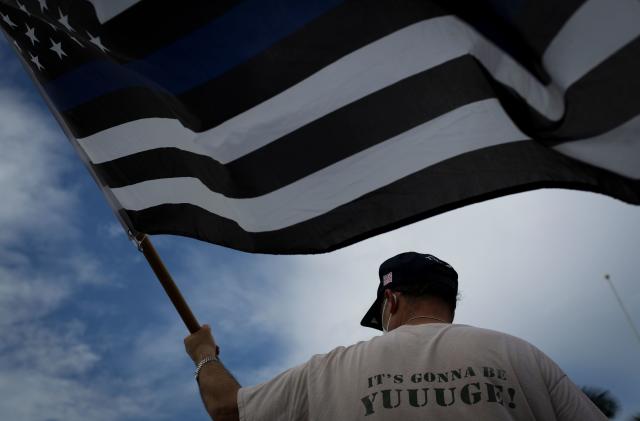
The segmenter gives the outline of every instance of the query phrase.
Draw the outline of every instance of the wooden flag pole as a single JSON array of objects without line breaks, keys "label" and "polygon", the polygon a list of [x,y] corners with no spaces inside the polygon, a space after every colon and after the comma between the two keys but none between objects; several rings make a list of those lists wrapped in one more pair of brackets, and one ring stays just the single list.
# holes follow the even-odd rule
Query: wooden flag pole
[{"label": "wooden flag pole", "polygon": [[135,238],[138,245],[139,249],[144,255],[161,284],[186,326],[190,333],[194,333],[200,329],[199,323],[193,314],[189,306],[184,299],[181,293],[151,242],[147,235],[140,233]]}]

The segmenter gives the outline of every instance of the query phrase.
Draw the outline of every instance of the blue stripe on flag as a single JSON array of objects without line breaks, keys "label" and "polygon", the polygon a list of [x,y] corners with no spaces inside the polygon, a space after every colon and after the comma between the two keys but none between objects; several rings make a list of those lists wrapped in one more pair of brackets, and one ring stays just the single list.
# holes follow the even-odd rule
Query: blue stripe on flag
[{"label": "blue stripe on flag", "polygon": [[311,1],[289,0],[246,0],[222,16],[171,44],[141,59],[123,65],[103,59],[90,62],[56,79],[45,84],[45,89],[59,110],[64,111],[107,93],[134,86],[148,86],[174,94],[179,94],[216,77],[244,62],[343,2],[343,0],[319,0]]}]

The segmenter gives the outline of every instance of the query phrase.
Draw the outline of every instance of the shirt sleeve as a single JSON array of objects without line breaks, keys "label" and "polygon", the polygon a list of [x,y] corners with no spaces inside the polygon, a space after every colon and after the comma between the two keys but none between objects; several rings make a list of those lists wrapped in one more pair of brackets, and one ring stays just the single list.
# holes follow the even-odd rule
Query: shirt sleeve
[{"label": "shirt sleeve", "polygon": [[286,371],[269,381],[252,387],[241,388],[238,392],[237,397],[240,421],[306,421],[308,417],[308,390],[307,385],[308,365],[306,363]]},{"label": "shirt sleeve", "polygon": [[607,421],[606,417],[584,393],[565,375],[564,375],[550,391],[551,398],[558,421],[579,421],[583,420],[588,421]]},{"label": "shirt sleeve", "polygon": [[556,363],[541,351],[534,347],[535,352],[538,365],[545,381],[557,421],[605,421],[608,419],[604,415],[593,403],[571,380]]}]

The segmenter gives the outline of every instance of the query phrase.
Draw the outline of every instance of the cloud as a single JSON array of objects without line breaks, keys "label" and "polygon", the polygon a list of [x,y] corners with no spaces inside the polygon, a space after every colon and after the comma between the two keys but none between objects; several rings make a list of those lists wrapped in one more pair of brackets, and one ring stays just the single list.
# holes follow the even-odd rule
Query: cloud
[{"label": "cloud", "polygon": [[65,256],[62,262],[72,274],[71,278],[74,283],[81,285],[105,285],[112,277],[109,271],[105,270],[102,261],[92,254],[80,251],[76,251],[69,256]]},{"label": "cloud", "polygon": [[[98,393],[92,388],[87,388],[75,381],[53,377],[34,372],[12,370],[5,371],[0,379],[0,393],[3,397],[0,406],[3,416],[8,419],[23,420],[38,420],[59,421],[92,420],[101,421],[122,419],[121,415],[130,416],[139,414],[142,410],[133,403],[133,398],[106,396]],[[108,406],[104,401],[109,399]]]},{"label": "cloud", "polygon": [[138,416],[152,414],[153,407],[145,404],[145,400],[152,401],[148,388],[122,387],[119,383],[124,380],[112,375],[98,377],[106,370],[99,367],[101,357],[87,339],[85,323],[77,319],[59,320],[52,324],[51,316],[69,301],[73,293],[73,285],[65,281],[61,274],[41,273],[24,269],[9,269],[0,266],[0,397],[0,412],[4,418],[29,421],[34,420],[54,420],[77,421],[88,419],[102,421],[133,419]]},{"label": "cloud", "polygon": [[122,226],[119,222],[110,222],[112,223],[107,223],[100,226],[99,231],[101,234],[105,235],[109,238],[117,238],[126,237],[126,233]]},{"label": "cloud", "polygon": [[71,211],[76,203],[76,196],[63,183],[68,157],[56,143],[62,140],[59,132],[26,96],[4,84],[0,84],[0,139],[3,148],[0,157],[0,190],[4,194],[0,203],[0,309],[2,313],[0,327],[41,317],[56,307],[69,293],[66,285],[50,281],[51,276],[44,275],[34,270],[34,258],[43,257],[35,252],[39,243],[64,239],[72,232],[69,222]]},{"label": "cloud", "polygon": [[[4,336],[10,332],[15,324],[40,318],[59,306],[62,301],[69,295],[68,289],[52,280],[42,278],[38,275],[29,273],[22,269],[12,269],[0,266],[0,335]],[[22,256],[25,260],[29,258]]]},{"label": "cloud", "polygon": [[67,219],[70,210],[78,203],[70,185],[62,187],[69,159],[69,148],[61,147],[61,143],[66,141],[51,122],[51,118],[44,115],[21,93],[4,85],[0,85],[0,138],[2,142],[2,154],[0,154],[0,191],[4,192],[0,205],[0,225],[4,228],[0,232],[0,248],[5,249],[27,240],[47,241],[50,235],[68,236],[71,232]]},{"label": "cloud", "polygon": [[[169,384],[157,394],[154,385],[145,379],[142,369],[119,373],[101,364],[108,353],[94,333],[87,331],[87,323],[71,313],[65,314],[66,309],[87,292],[110,288],[110,273],[118,272],[115,267],[105,271],[105,262],[85,247],[79,228],[81,183],[73,179],[78,167],[67,141],[51,117],[32,98],[6,83],[0,83],[0,190],[3,196],[0,202],[0,322],[0,411],[3,419],[27,421],[58,420],[73,421],[86,420],[109,421],[127,419],[165,419],[172,416],[161,411],[167,408]],[[13,73],[10,60],[2,74]]]}]

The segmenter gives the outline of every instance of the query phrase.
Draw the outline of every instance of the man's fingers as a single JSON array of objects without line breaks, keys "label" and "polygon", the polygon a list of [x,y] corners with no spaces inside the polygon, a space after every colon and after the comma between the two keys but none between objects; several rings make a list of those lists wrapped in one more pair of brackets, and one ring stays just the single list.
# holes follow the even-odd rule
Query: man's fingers
[{"label": "man's fingers", "polygon": [[202,340],[202,338],[212,337],[211,329],[209,325],[202,325],[199,330],[192,334],[191,334],[184,339],[185,345],[186,343],[195,341]]},{"label": "man's fingers", "polygon": [[209,354],[214,353],[217,355],[217,350],[218,348],[212,335],[210,325],[203,325],[198,331],[186,337],[184,341],[186,351],[194,361],[200,358],[200,354],[205,353]]}]

